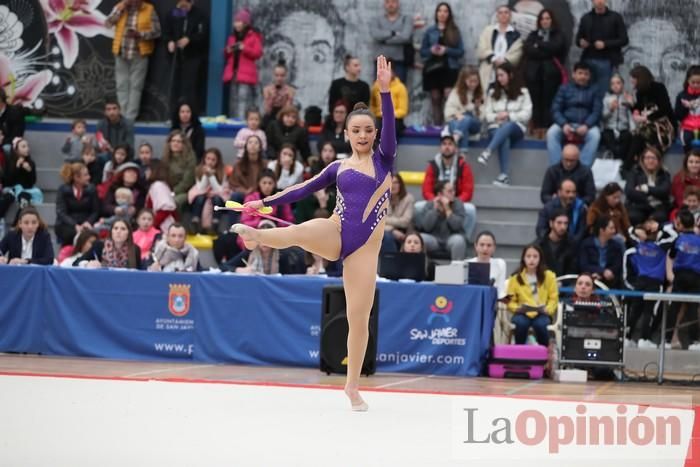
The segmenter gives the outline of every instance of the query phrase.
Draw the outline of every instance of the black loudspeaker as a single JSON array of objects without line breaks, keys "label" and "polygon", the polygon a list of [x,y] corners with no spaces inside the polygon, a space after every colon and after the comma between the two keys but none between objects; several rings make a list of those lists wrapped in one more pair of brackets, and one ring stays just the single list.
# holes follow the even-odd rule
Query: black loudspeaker
[{"label": "black loudspeaker", "polygon": [[[320,348],[320,370],[329,374],[334,373],[347,374],[347,347],[348,325],[346,311],[345,293],[342,285],[328,285],[323,288],[321,319]],[[369,338],[361,373],[368,376],[376,372],[376,358],[378,335],[378,320],[379,298],[379,291],[375,289],[374,300],[370,314],[369,323]]]}]

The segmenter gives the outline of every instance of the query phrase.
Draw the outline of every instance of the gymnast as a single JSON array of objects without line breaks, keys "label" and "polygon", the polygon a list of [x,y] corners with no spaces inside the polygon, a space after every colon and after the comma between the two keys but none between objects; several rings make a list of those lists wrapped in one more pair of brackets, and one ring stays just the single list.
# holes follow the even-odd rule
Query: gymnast
[{"label": "gymnast", "polygon": [[359,380],[369,336],[368,327],[370,313],[373,303],[378,258],[390,196],[393,166],[396,155],[394,108],[389,90],[392,77],[391,66],[383,55],[377,58],[377,80],[380,89],[383,120],[380,144],[374,152],[372,148],[377,134],[375,120],[366,105],[358,103],[347,117],[345,133],[352,147],[352,155],[348,159],[333,162],[317,175],[303,183],[292,186],[274,195],[244,204],[246,209],[260,209],[264,207],[295,202],[336,182],[338,191],[336,207],[330,218],[310,220],[301,224],[282,228],[259,230],[237,223],[230,229],[243,239],[247,249],[252,249],[261,244],[278,249],[296,246],[331,261],[343,259],[343,275],[349,331],[347,343],[348,351],[348,363],[345,390],[353,411],[368,411],[368,406],[359,393]]}]

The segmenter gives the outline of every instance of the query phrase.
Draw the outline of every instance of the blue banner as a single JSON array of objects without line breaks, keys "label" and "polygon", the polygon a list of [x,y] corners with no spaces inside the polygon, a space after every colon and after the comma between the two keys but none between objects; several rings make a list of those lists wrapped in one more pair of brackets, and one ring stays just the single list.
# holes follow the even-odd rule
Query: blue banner
[{"label": "blue banner", "polygon": [[[256,276],[154,273],[139,271],[66,269],[50,267],[0,266],[0,292],[3,298],[0,308],[0,351],[16,351],[122,359],[196,361],[267,365],[318,366],[323,286],[336,283],[340,280],[302,276]],[[379,334],[377,365],[379,371],[471,376],[479,375],[489,347],[494,316],[495,288],[479,287],[379,282]]]}]

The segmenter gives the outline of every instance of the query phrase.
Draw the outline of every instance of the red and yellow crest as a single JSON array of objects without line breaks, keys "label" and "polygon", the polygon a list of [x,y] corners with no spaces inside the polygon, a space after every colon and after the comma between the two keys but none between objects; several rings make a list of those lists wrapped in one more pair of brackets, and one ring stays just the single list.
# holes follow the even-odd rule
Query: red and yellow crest
[{"label": "red and yellow crest", "polygon": [[169,312],[177,317],[183,317],[189,312],[191,300],[190,299],[190,289],[191,285],[187,284],[169,284],[170,289],[168,303]]}]

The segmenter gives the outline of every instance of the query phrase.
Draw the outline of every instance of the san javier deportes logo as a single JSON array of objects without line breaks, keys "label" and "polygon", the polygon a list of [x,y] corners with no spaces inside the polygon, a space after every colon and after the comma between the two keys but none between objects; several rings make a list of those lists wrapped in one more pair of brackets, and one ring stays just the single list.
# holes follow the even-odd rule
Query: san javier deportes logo
[{"label": "san javier deportes logo", "polygon": [[[459,331],[456,327],[448,326],[450,322],[450,314],[454,307],[454,302],[443,296],[438,296],[430,307],[430,313],[427,319],[427,327],[423,329],[413,328],[410,332],[410,340],[429,340],[433,345],[452,346],[462,346],[466,345],[466,339],[459,337]],[[442,324],[444,327],[432,327],[436,324]]]},{"label": "san javier deportes logo", "polygon": [[190,291],[191,285],[187,284],[169,284],[170,289],[168,301],[168,308],[171,314],[177,317],[184,317],[189,312],[191,300],[190,299]]}]

